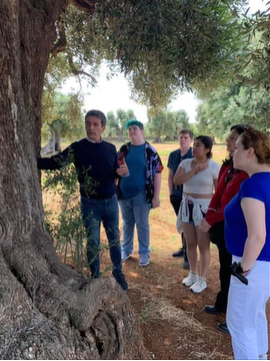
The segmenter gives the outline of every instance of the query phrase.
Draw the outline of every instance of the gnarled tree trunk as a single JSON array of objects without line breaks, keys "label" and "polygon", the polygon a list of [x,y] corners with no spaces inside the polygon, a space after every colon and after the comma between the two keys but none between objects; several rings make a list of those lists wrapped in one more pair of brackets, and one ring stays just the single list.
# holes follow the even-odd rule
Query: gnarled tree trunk
[{"label": "gnarled tree trunk", "polygon": [[40,143],[40,109],[43,80],[50,52],[55,39],[55,23],[67,4],[67,0],[45,0],[41,1],[25,0],[1,0],[0,7],[0,175],[0,359],[86,359],[145,358],[144,351],[136,322],[127,297],[121,290],[118,284],[111,278],[89,281],[59,262],[51,242],[44,228],[42,200],[36,161]]},{"label": "gnarled tree trunk", "polygon": [[161,143],[162,142],[160,136],[156,136],[152,142],[153,143]]}]

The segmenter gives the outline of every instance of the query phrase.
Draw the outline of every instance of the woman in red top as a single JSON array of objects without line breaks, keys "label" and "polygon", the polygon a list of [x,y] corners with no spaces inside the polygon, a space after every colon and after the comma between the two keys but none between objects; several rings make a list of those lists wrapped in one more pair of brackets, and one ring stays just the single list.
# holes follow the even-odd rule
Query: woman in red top
[{"label": "woman in red top", "polygon": [[[220,290],[216,297],[216,301],[214,306],[205,306],[205,312],[212,314],[226,313],[228,294],[230,282],[230,266],[232,262],[232,257],[228,252],[225,245],[224,230],[224,218],[223,211],[226,206],[238,191],[241,182],[249,176],[245,172],[234,169],[233,164],[232,155],[235,149],[235,144],[240,134],[242,134],[245,130],[246,126],[242,125],[236,125],[231,127],[229,136],[226,140],[227,145],[227,149],[230,155],[229,158],[224,161],[219,173],[217,189],[210,202],[208,210],[205,217],[201,222],[199,226],[199,230],[206,232],[209,230],[211,241],[218,246],[220,266],[219,276],[221,289]],[[226,323],[218,323],[218,330],[229,333]]]}]

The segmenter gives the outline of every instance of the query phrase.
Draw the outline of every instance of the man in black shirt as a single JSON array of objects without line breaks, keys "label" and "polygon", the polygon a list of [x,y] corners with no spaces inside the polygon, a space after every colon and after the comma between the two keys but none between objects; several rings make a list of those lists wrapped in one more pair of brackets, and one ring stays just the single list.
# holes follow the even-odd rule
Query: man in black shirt
[{"label": "man in black shirt", "polygon": [[75,166],[77,172],[80,188],[82,217],[86,229],[87,237],[87,258],[91,273],[91,277],[96,278],[100,277],[100,263],[99,256],[100,234],[100,228],[101,222],[103,223],[109,243],[110,256],[113,266],[112,274],[123,290],[127,290],[127,283],[122,272],[120,243],[119,238],[119,216],[116,192],[115,179],[119,176],[123,176],[129,172],[125,163],[119,166],[117,162],[117,153],[114,145],[103,140],[101,135],[105,129],[106,123],[106,117],[101,111],[95,110],[89,110],[85,117],[85,122],[86,138],[73,143],[62,152],[49,158],[38,158],[37,165],[39,169],[58,169],[72,162]]}]

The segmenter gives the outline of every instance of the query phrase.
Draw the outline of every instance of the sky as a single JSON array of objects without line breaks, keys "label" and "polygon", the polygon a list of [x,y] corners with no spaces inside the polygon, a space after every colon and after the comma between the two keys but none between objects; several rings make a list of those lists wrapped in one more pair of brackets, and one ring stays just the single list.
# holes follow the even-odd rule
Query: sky
[{"label": "sky", "polygon": [[[98,109],[102,111],[106,114],[110,111],[116,112],[116,110],[120,108],[125,110],[132,109],[137,119],[144,123],[147,123],[147,110],[145,106],[135,103],[132,99],[128,84],[123,74],[113,77],[109,82],[106,78],[106,65],[104,64],[101,69],[98,84],[95,88],[90,88],[86,86],[86,82],[82,82],[82,88],[84,95],[84,110],[85,112],[91,109]],[[199,102],[192,93],[185,92],[177,97],[173,102],[168,105],[168,109],[172,111],[185,110],[191,123],[196,122],[196,109]],[[249,0],[250,13],[254,13],[259,9],[265,9],[267,0]],[[72,89],[77,89],[77,87],[73,80],[69,80],[63,90]]]}]

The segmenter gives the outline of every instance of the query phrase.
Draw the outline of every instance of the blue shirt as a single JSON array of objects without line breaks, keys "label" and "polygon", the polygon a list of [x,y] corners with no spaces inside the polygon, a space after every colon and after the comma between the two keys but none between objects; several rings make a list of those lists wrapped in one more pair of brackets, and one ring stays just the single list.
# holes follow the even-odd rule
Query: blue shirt
[{"label": "blue shirt", "polygon": [[129,177],[122,177],[119,183],[120,199],[127,199],[132,198],[138,194],[145,191],[146,163],[145,148],[145,144],[139,145],[137,146],[130,144],[129,152],[126,154],[125,159],[129,172]]},{"label": "blue shirt", "polygon": [[[192,158],[192,148],[189,148],[188,152],[183,156],[181,155],[180,150],[181,149],[178,149],[170,153],[169,156],[167,164],[167,167],[172,170],[173,176],[174,176],[178,168],[178,167],[182,160]],[[183,189],[183,185],[179,186],[175,186],[174,183],[172,189],[172,194],[176,196],[182,197]]]},{"label": "blue shirt", "polygon": [[[161,173],[163,169],[163,165],[159,156],[155,149],[145,140],[144,146],[145,166],[145,190],[147,203],[152,204],[152,200],[154,195],[154,178],[155,174]],[[130,150],[131,142],[122,145],[118,153],[118,160],[122,159],[122,157],[126,157]],[[125,178],[121,177],[120,176],[119,181],[118,189],[120,189],[122,180]],[[119,196],[121,199],[121,192],[119,191]]]},{"label": "blue shirt", "polygon": [[270,195],[269,197],[270,189],[270,173],[266,172],[262,172],[254,174],[249,178],[243,181],[240,186],[239,191],[232,199],[224,209],[225,227],[225,236],[226,246],[230,254],[240,257],[242,257],[247,236],[247,226],[241,206],[241,200],[244,198],[254,198],[264,203],[265,207],[265,216],[266,236],[265,243],[257,259],[270,262]]}]

